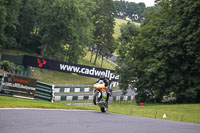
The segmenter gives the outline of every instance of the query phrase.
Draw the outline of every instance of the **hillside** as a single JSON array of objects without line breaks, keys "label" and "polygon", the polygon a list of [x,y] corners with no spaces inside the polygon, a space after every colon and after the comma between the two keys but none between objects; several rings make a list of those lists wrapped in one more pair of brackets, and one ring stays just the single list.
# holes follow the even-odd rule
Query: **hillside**
[{"label": "hillside", "polygon": [[[31,70],[30,77],[38,79],[38,80],[52,84],[91,84],[95,83],[97,79],[96,78],[92,78],[78,75],[74,74],[69,74],[61,72],[52,71],[44,69],[35,68],[31,68]],[[88,51],[87,50],[87,55],[79,60],[79,64],[84,65],[92,66],[97,67],[99,67],[101,62],[100,58],[97,59],[97,65],[93,65],[93,64],[89,62],[90,57],[91,53]],[[37,54],[33,53],[29,53],[21,51],[11,50],[4,50],[6,49],[2,50],[1,49],[0,53],[15,55],[21,55],[25,54],[28,55],[37,56]],[[105,61],[104,60],[103,67],[104,68],[109,69],[113,69],[114,71],[114,67],[110,64]],[[2,69],[0,72],[3,72]]]},{"label": "hillside", "polygon": [[[114,31],[114,35],[113,35],[116,40],[120,35],[120,29],[121,25],[126,24],[129,22],[129,21],[122,19],[115,18],[115,24]],[[134,23],[136,26],[140,26],[140,23],[132,22],[130,23]]]},{"label": "hillside", "polygon": [[[53,84],[92,84],[98,79],[94,78],[91,78],[78,75],[74,74],[70,74],[59,72],[42,69],[37,68],[33,68],[32,67],[30,76],[33,78],[35,78],[41,81]],[[86,50],[87,53],[85,57],[81,58],[78,62],[78,64],[91,66],[98,67],[100,66],[101,62],[101,58],[98,58],[97,61],[97,65],[92,64],[89,60],[90,60],[91,52],[90,52]],[[121,19],[115,19],[114,37],[117,38],[120,36],[120,27],[122,24],[126,24],[128,21]],[[4,50],[6,49],[2,50],[1,49],[0,53],[15,55],[21,55],[25,54],[27,55],[38,56],[38,54],[34,53],[30,53],[22,51],[10,50]],[[105,61],[104,60],[103,67],[103,68],[110,69],[114,70],[115,68],[110,64]],[[0,72],[2,73],[3,71],[1,70]],[[139,25],[137,22],[136,25]],[[93,59],[94,61],[94,56]]]}]

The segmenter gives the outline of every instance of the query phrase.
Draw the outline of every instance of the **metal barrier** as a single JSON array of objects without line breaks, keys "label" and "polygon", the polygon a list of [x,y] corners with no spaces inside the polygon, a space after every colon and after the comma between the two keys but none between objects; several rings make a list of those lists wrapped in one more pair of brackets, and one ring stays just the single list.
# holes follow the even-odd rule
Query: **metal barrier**
[{"label": "metal barrier", "polygon": [[92,100],[93,99],[93,95],[89,95],[91,96],[55,96],[55,101],[68,101],[81,100]]},{"label": "metal barrier", "polygon": [[1,84],[3,76],[3,74],[0,74],[0,93],[1,91]]},{"label": "metal barrier", "polygon": [[[93,100],[93,95],[89,95],[87,96],[55,96],[55,101],[67,101],[82,100]],[[127,101],[135,99],[134,98],[134,96],[116,96],[108,98],[113,100],[111,101]]]},{"label": "metal barrier", "polygon": [[[53,102],[55,97],[54,94],[54,85],[45,83],[40,81],[36,81],[35,79],[31,79],[27,77],[23,77],[14,75],[13,76],[9,81],[8,78],[5,80],[5,75],[1,74],[0,75],[0,93],[4,95],[7,95],[22,98],[30,99],[41,100]],[[27,83],[30,83],[32,80],[35,81],[34,86],[31,86]]]},{"label": "metal barrier", "polygon": [[[83,100],[92,100],[93,98],[92,92],[93,90],[93,85],[68,85],[66,84],[58,85],[59,84],[55,85],[54,91],[56,96],[55,97],[55,101],[66,101]],[[112,83],[110,87],[112,88],[118,85],[118,82],[113,82],[115,83]],[[117,100],[120,98],[116,97],[112,97],[113,100]],[[128,100],[133,98],[130,97],[126,98],[124,98]],[[81,94],[73,94],[75,93],[79,93],[82,92]],[[85,93],[86,91],[87,93],[87,94]]]},{"label": "metal barrier", "polygon": [[34,99],[39,100],[51,101],[52,103],[54,100],[54,85],[45,83],[40,81],[37,81],[36,86],[35,94],[34,95]]},{"label": "metal barrier", "polygon": [[0,82],[3,76],[3,74],[0,74]]},{"label": "metal barrier", "polygon": [[[55,101],[72,100],[92,100],[93,98],[93,96],[92,95],[84,96],[58,96],[60,95],[55,96],[54,93],[61,93],[80,92],[92,92],[93,90],[93,89],[92,85],[56,85],[48,84],[37,80],[34,94],[33,99],[40,100],[51,101],[52,103],[55,99]],[[132,98],[133,97],[128,97],[124,96],[122,99],[122,96],[116,96],[118,97],[113,97],[113,101],[118,101],[123,99],[124,100],[131,100]],[[0,81],[2,80],[3,76],[3,74],[0,74]],[[110,87],[117,86],[118,84],[116,81],[115,84]],[[0,87],[0,92],[2,88],[3,87]],[[7,90],[9,89],[8,87]]]},{"label": "metal barrier", "polygon": [[113,101],[124,101],[133,100],[134,98],[134,96],[115,96],[114,98],[113,96]]},{"label": "metal barrier", "polygon": [[92,85],[55,85],[54,92],[57,93],[61,93],[64,92],[62,93],[77,92],[89,92],[93,91],[93,89]]},{"label": "metal barrier", "polygon": [[[93,85],[70,85],[62,84],[64,85],[60,84],[61,85],[57,84],[54,89],[55,93],[63,93],[78,92],[92,92],[93,90]],[[112,88],[118,86],[119,83],[117,82],[113,82],[115,83],[112,83],[110,87]]]}]

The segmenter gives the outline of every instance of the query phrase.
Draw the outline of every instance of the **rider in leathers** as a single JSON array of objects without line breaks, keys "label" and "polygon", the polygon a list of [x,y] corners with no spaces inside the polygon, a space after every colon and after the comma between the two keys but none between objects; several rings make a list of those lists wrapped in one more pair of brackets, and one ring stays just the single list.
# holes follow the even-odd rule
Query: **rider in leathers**
[{"label": "rider in leathers", "polygon": [[107,90],[107,97],[106,102],[108,102],[109,96],[111,96],[110,86],[110,82],[108,78],[107,79],[104,75],[100,75],[99,80],[95,83],[98,83],[101,79],[105,84],[105,86]]}]

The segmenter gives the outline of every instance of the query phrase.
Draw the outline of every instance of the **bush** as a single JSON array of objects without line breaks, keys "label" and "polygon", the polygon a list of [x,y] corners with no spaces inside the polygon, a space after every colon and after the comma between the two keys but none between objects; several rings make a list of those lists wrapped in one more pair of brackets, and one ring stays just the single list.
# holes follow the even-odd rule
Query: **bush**
[{"label": "bush", "polygon": [[3,60],[5,61],[2,61],[0,65],[1,65],[1,69],[6,70],[4,71],[8,71],[10,66],[10,62],[7,60]]},{"label": "bush", "polygon": [[6,71],[11,73],[15,73],[16,68],[14,63],[7,61],[9,60],[5,60],[0,63],[1,69],[5,70]]},{"label": "bush", "polygon": [[16,73],[20,71],[20,66],[17,66],[16,65],[15,70]]}]

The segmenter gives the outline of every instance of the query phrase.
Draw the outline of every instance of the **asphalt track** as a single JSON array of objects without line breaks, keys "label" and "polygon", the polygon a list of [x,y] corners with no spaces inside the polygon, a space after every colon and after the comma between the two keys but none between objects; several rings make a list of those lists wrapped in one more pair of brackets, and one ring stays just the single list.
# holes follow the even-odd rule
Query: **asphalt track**
[{"label": "asphalt track", "polygon": [[56,110],[34,109],[0,109],[0,133],[200,133],[200,125],[198,124],[186,123],[182,122],[178,122],[163,120],[147,118],[129,116],[109,113],[104,113],[93,111],[64,110]]}]

